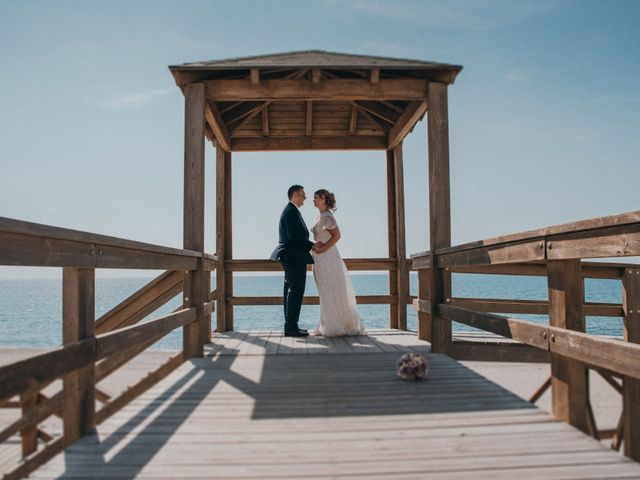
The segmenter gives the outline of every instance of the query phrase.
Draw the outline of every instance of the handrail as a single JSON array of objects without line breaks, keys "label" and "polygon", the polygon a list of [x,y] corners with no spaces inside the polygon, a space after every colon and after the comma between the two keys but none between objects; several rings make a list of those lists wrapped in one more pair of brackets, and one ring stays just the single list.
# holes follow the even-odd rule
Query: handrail
[{"label": "handrail", "polygon": [[215,255],[184,249],[178,249],[92,233],[0,217],[0,265],[102,268],[159,269],[196,270],[200,261],[205,270],[214,270],[218,259]]},{"label": "handrail", "polygon": [[[640,345],[596,336],[568,329],[549,326],[519,319],[490,314],[447,304],[438,304],[438,313],[441,318],[461,323],[511,339],[521,342],[525,344],[583,362],[590,365],[607,369],[618,374],[640,379]],[[418,312],[430,313],[429,301],[416,299],[413,306]]]},{"label": "handrail", "polygon": [[139,343],[150,337],[159,338],[178,328],[196,320],[196,309],[192,307],[183,309],[176,312],[139,325],[127,327],[90,338],[63,345],[38,355],[0,366],[0,402],[8,399],[15,395],[36,389],[50,381],[60,376],[71,372]]},{"label": "handrail", "polygon": [[[538,229],[500,236],[478,241],[469,242],[455,246],[437,249],[435,254],[440,255],[485,247],[541,239],[545,237],[576,233],[586,233],[596,230],[602,230],[634,224],[640,225],[640,210],[637,210],[616,215],[606,216],[551,226],[545,227]],[[422,255],[426,252],[424,252],[415,255]]]}]

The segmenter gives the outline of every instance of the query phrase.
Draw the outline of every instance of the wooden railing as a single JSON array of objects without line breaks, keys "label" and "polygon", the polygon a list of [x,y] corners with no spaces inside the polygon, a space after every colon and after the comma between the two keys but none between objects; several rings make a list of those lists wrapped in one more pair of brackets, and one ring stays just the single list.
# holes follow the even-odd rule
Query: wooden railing
[{"label": "wooden railing", "polygon": [[[209,342],[211,331],[211,314],[214,310],[216,294],[210,291],[210,272],[216,269],[217,257],[203,253],[165,247],[84,232],[8,219],[0,217],[0,265],[63,267],[62,293],[63,313],[62,317],[63,345],[28,358],[0,366],[0,405],[6,408],[21,408],[21,417],[0,431],[0,444],[19,432],[22,445],[22,461],[11,471],[5,473],[4,478],[23,478],[81,436],[91,432],[101,423],[167,375],[188,358],[202,355],[202,346]],[[183,350],[117,396],[112,397],[98,387],[99,383],[158,340],[179,327],[183,327]],[[95,321],[95,268],[158,269],[168,270]],[[184,291],[182,306],[174,312],[144,323],[139,322]],[[63,434],[55,438],[38,426],[51,415],[59,415],[63,421]],[[42,393],[44,389],[61,377],[62,389],[49,396]],[[103,405],[96,410],[96,400]]]},{"label": "wooden railing", "polygon": [[[640,344],[640,280],[640,266],[585,263],[580,259],[640,256],[640,211],[625,214],[566,224],[412,255],[414,269],[418,270],[419,294],[413,305],[418,313],[419,336],[430,341],[434,352],[452,353],[451,320],[499,335],[548,352],[551,365],[551,377],[531,398],[536,400],[549,385],[552,389],[552,410],[555,416],[598,438],[607,433],[614,436],[613,446],[619,448],[623,437],[625,455],[640,461]],[[502,273],[514,275],[546,275],[548,285],[548,302],[533,302],[451,298],[451,271],[471,273]],[[623,397],[622,413],[618,428],[613,432],[598,432],[589,399],[588,368],[596,369]],[[623,305],[585,303],[583,279],[592,276],[598,278],[618,278],[622,280]],[[585,334],[585,314],[624,316],[624,341]],[[549,325],[496,315],[486,311],[513,313],[549,313]],[[622,385],[615,381],[614,377],[622,378]]]}]

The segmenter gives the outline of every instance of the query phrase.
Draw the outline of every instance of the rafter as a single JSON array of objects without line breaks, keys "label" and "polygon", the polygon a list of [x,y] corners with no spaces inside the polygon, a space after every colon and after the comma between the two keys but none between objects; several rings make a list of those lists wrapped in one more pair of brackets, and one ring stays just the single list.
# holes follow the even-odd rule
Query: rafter
[{"label": "rafter", "polygon": [[391,149],[398,145],[410,131],[427,110],[427,103],[426,100],[420,101],[411,102],[407,107],[392,129],[388,132],[388,149]]},{"label": "rafter", "polygon": [[383,123],[378,119],[369,114],[369,112],[358,104],[356,101],[350,101],[350,104],[361,114],[368,119],[382,132],[386,134],[389,130],[389,126]]},{"label": "rafter", "polygon": [[383,105],[379,102],[367,101],[361,101],[357,104],[359,105],[370,113],[378,117],[391,125],[395,124],[398,119],[400,115],[394,110],[390,109]]},{"label": "rafter", "polygon": [[205,118],[215,137],[217,143],[227,152],[231,150],[231,143],[229,133],[225,124],[216,106],[211,102],[206,102],[205,109]]},{"label": "rafter", "polygon": [[[272,101],[267,101],[256,107],[252,109],[240,123],[235,126],[231,127],[231,135],[232,135],[247,124],[260,113],[272,103]],[[308,69],[301,69],[291,74],[288,79],[296,80],[307,74]]]}]

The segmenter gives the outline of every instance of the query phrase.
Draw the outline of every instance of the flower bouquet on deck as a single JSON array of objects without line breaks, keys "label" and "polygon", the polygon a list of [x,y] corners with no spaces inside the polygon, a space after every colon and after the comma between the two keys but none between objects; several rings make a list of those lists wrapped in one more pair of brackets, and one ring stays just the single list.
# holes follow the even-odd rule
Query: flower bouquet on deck
[{"label": "flower bouquet on deck", "polygon": [[397,374],[402,380],[406,380],[408,381],[413,380],[417,381],[426,379],[428,368],[427,361],[422,355],[415,353],[404,353],[397,363]]}]

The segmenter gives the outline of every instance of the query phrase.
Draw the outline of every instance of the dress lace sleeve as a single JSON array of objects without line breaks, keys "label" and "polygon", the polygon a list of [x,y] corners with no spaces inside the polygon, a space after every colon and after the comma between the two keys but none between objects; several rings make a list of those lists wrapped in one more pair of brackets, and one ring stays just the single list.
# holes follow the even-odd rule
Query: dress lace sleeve
[{"label": "dress lace sleeve", "polygon": [[335,218],[331,212],[325,212],[327,213],[323,214],[322,225],[324,229],[332,230],[336,228],[337,228],[337,223],[335,219]]}]

